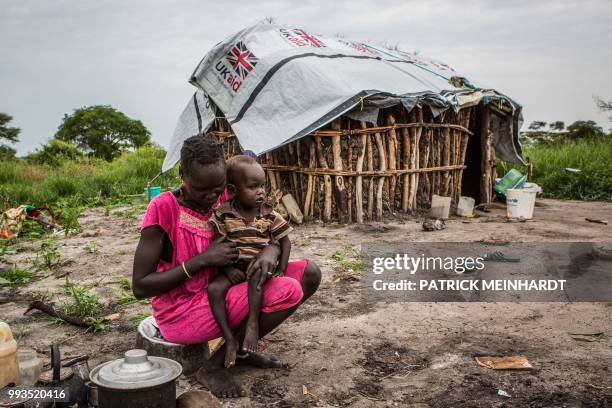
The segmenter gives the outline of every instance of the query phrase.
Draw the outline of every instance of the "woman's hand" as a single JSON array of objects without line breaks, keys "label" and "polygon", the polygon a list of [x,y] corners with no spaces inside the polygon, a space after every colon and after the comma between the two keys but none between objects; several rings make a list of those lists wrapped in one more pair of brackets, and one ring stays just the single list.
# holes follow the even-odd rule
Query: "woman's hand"
[{"label": "woman's hand", "polygon": [[271,244],[262,249],[258,255],[250,263],[246,271],[247,281],[254,275],[259,277],[259,281],[257,286],[257,290],[260,290],[265,282],[271,275],[272,271],[276,269],[277,262],[281,252],[280,247],[274,244]]},{"label": "woman's hand", "polygon": [[227,235],[214,240],[207,249],[199,255],[203,267],[218,266],[224,266],[232,264],[238,260],[239,252],[236,243],[227,240]]}]

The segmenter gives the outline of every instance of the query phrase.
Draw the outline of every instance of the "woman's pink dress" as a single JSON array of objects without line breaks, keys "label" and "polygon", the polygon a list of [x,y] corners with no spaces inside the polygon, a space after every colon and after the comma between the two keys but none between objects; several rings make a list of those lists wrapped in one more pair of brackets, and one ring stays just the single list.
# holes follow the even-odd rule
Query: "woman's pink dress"
[{"label": "woman's pink dress", "polygon": [[[202,343],[222,336],[214,319],[209,303],[206,288],[217,273],[216,268],[204,268],[182,284],[166,293],[152,298],[153,315],[164,338],[172,343],[191,344]],[[156,272],[161,273],[176,266],[202,252],[211,244],[213,233],[207,222],[213,210],[204,215],[181,206],[172,192],[166,192],[157,196],[150,202],[141,225],[142,229],[158,224],[167,234],[173,246],[173,255],[171,264],[160,259]],[[265,283],[262,301],[262,312],[266,313],[288,309],[298,304],[303,296],[301,281],[307,263],[306,259],[289,263],[284,276],[271,278]],[[226,297],[226,305],[230,327],[234,330],[248,315],[247,281],[230,287]],[[219,198],[213,208],[230,198],[226,190]]]}]

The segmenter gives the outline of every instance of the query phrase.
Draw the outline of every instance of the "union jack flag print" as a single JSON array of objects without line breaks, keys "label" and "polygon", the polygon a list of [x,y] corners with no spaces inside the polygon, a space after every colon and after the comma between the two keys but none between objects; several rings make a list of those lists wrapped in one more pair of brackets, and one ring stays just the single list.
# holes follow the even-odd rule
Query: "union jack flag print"
[{"label": "union jack flag print", "polygon": [[231,49],[226,56],[227,61],[230,63],[233,69],[242,79],[246,78],[249,72],[251,72],[257,63],[258,59],[252,52],[248,50],[243,41],[238,41]]}]

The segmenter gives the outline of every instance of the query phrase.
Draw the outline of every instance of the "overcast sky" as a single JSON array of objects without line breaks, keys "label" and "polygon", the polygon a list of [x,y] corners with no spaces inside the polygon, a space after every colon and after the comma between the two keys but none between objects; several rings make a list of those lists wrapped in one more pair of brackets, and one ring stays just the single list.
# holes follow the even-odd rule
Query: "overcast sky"
[{"label": "overcast sky", "polygon": [[128,1],[112,0],[0,0],[0,111],[14,116],[14,125],[22,128],[21,140],[17,147],[19,155],[29,152],[53,136],[64,114],[78,107],[96,104],[110,104],[133,118],[141,119],[152,133],[153,139],[164,147],[168,144],[177,118],[194,89],[187,81],[196,64],[211,47],[229,35],[267,16],[274,16],[278,22],[302,27],[312,32],[330,36],[340,33],[349,39],[399,44],[402,49],[444,61],[469,77],[505,93],[523,105],[526,124],[533,120],[572,122],[579,119],[593,119],[606,129],[611,127],[606,115],[598,111],[593,100],[594,94],[612,100],[612,0],[556,1],[422,1],[360,0],[342,1],[276,1],[132,0]]}]

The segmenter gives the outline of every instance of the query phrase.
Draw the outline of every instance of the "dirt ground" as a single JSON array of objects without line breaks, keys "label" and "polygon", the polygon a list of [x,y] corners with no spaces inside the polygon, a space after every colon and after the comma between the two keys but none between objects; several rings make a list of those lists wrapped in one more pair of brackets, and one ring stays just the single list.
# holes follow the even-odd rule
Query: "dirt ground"
[{"label": "dirt ground", "polygon": [[[345,226],[311,223],[297,227],[292,235],[292,259],[307,257],[319,264],[324,274],[320,290],[285,324],[265,340],[266,352],[273,353],[286,363],[286,369],[268,370],[238,367],[234,370],[250,392],[250,397],[223,401],[225,407],[263,406],[291,407],[296,406],[376,407],[399,406],[426,407],[597,407],[612,406],[612,343],[609,338],[591,342],[575,341],[567,332],[601,331],[612,335],[612,303],[369,303],[362,299],[359,281],[338,280],[338,266],[331,254],[349,244],[358,250],[361,243],[374,241],[401,242],[508,240],[516,242],[575,241],[612,242],[612,226],[585,222],[586,217],[612,220],[612,203],[543,200],[538,202],[534,220],[522,223],[503,222],[503,210],[497,209],[470,223],[460,219],[450,219],[443,231],[425,232],[421,229],[422,218],[393,219],[388,222]],[[120,306],[115,303],[121,294],[118,278],[131,276],[133,254],[137,243],[139,219],[104,214],[104,209],[94,208],[86,212],[80,220],[84,233],[58,240],[63,265],[27,284],[0,288],[0,317],[19,333],[19,346],[34,348],[48,360],[51,341],[61,342],[64,356],[90,354],[90,366],[118,357],[135,345],[136,316],[150,310],[149,305],[138,303]],[[33,293],[61,293],[66,277],[82,285],[97,284],[92,290],[99,295],[103,306],[102,314],[121,312],[121,318],[106,324],[104,330],[94,333],[64,324],[59,326],[37,310],[22,316]],[[527,371],[495,371],[476,365],[473,356],[525,354],[536,369]],[[22,251],[8,257],[11,262],[27,266],[41,242],[33,242],[24,246]],[[192,380],[181,378],[180,387],[196,386]],[[498,390],[504,390],[510,397],[498,395]],[[97,241],[93,252],[90,241]]]}]

